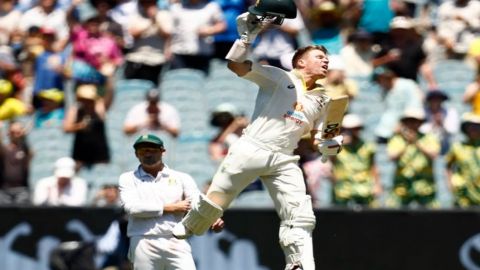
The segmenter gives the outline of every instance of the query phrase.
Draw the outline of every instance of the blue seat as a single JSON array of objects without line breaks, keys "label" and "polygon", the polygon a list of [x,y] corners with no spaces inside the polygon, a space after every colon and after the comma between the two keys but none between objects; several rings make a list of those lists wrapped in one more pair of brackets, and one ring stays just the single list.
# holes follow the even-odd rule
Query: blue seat
[{"label": "blue seat", "polygon": [[449,60],[445,60],[437,62],[433,67],[433,73],[435,78],[439,84],[441,83],[448,82],[453,80],[457,81],[470,82],[475,78],[475,69],[471,67],[463,61],[450,59]]},{"label": "blue seat", "polygon": [[228,69],[226,62],[223,60],[211,60],[210,64],[210,68],[209,75],[207,79],[211,80],[220,79],[238,79],[237,75]]},{"label": "blue seat", "polygon": [[168,70],[163,73],[161,77],[161,84],[162,84],[169,81],[180,81],[189,82],[187,81],[202,82],[205,78],[206,77],[205,73],[199,70],[187,68],[182,68],[180,69]]},{"label": "blue seat", "polygon": [[154,85],[151,81],[138,79],[123,79],[117,81],[115,87],[116,87],[116,91],[117,95],[119,92],[128,91],[126,92],[135,91],[147,91],[153,88],[154,88]]}]

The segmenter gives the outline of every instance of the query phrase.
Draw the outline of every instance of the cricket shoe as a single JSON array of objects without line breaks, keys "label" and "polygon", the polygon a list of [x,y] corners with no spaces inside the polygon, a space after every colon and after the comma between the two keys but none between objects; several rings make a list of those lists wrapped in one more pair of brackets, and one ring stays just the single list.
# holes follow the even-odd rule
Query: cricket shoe
[{"label": "cricket shoe", "polygon": [[172,231],[174,237],[178,239],[185,239],[191,236],[192,236],[192,232],[187,228],[186,228],[182,222],[178,222],[174,227]]}]

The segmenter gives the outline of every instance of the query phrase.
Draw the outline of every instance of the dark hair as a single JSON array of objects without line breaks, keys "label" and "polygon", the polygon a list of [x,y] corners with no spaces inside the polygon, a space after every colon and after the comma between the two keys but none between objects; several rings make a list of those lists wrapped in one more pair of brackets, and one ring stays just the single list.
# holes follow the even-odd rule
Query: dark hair
[{"label": "dark hair", "polygon": [[101,3],[104,2],[102,3],[107,3],[110,7],[111,8],[115,7],[117,4],[117,0],[90,0],[91,5],[95,7]]},{"label": "dark hair", "polygon": [[302,56],[306,53],[312,50],[319,50],[325,53],[326,54],[328,54],[328,50],[322,45],[311,45],[297,49],[292,58],[292,65],[295,69],[297,65],[297,63]]},{"label": "dark hair", "polygon": [[146,100],[151,101],[159,101],[160,99],[160,91],[158,89],[154,88],[146,92],[146,97],[145,95]]},{"label": "dark hair", "polygon": [[231,113],[227,112],[216,112],[211,115],[210,124],[215,127],[219,127],[222,128],[226,127],[233,122],[235,118]]}]

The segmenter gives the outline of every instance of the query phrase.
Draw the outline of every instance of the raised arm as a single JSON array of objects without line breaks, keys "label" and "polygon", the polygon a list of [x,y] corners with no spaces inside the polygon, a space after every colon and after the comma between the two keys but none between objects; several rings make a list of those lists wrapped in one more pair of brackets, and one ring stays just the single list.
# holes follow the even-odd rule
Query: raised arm
[{"label": "raised arm", "polygon": [[226,57],[228,61],[228,68],[232,71],[239,76],[243,76],[251,70],[252,62],[247,60],[249,53],[249,49],[253,41],[254,41],[258,34],[267,24],[262,22],[258,20],[256,16],[248,12],[245,12],[237,17],[237,30],[240,36],[240,39],[237,39],[228,53]]}]

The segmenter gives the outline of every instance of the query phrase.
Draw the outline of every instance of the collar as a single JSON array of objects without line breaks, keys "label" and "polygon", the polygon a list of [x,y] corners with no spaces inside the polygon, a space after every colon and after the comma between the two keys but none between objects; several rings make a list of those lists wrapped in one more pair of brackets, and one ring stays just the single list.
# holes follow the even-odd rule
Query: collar
[{"label": "collar", "polygon": [[162,179],[162,178],[169,177],[170,173],[169,171],[170,169],[164,163],[164,167],[162,171],[160,171],[156,177],[148,173],[139,165],[138,166],[134,173],[135,176],[143,181],[158,181]]},{"label": "collar", "polygon": [[302,84],[303,92],[307,92],[307,88],[306,83],[304,79],[303,74],[301,74],[301,72],[296,69],[292,69],[294,70],[291,70],[291,74],[293,74],[296,78],[300,80]]},{"label": "collar", "polygon": [[306,81],[305,83],[304,77],[302,73],[296,69],[293,69],[291,72],[293,75],[301,81],[303,89],[303,93],[311,95],[318,96],[325,94],[325,87],[320,83],[320,79],[315,82],[315,87],[311,90],[307,90]]}]

